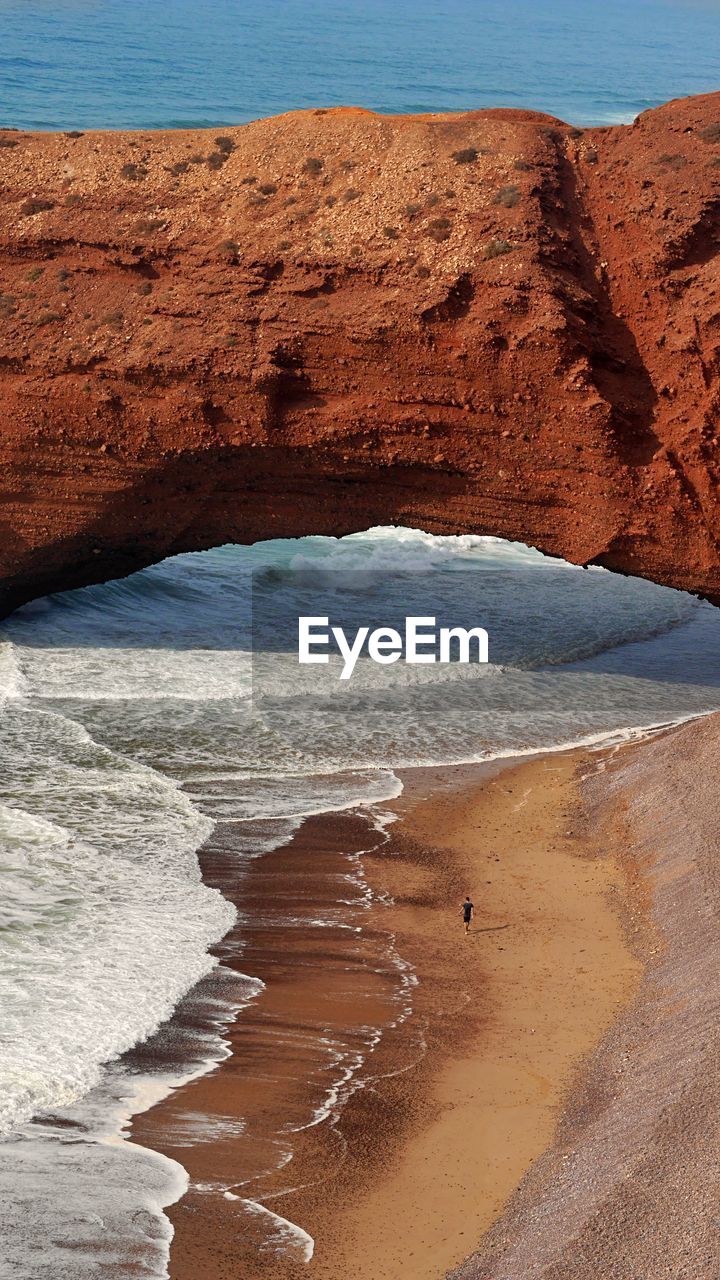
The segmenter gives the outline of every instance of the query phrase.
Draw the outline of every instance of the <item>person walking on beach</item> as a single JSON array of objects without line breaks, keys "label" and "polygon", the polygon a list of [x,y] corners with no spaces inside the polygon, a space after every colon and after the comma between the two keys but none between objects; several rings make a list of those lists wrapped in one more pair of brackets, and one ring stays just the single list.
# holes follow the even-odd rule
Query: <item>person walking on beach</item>
[{"label": "person walking on beach", "polygon": [[474,906],[468,895],[461,907],[463,917],[466,935],[469,932],[470,924],[474,914]]}]

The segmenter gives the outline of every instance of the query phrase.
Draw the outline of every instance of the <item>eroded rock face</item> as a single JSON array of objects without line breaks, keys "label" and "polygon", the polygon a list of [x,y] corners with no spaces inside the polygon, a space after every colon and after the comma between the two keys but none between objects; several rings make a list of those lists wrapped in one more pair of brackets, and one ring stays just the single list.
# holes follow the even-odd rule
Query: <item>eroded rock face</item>
[{"label": "eroded rock face", "polygon": [[504,110],[420,117],[385,117],[347,109],[296,113],[224,131],[59,135],[0,132],[0,403],[2,407],[1,608],[48,591],[121,574],[170,554],[225,542],[357,530],[379,522],[418,526],[434,533],[485,532],[523,541],[574,561],[600,563],[720,599],[718,387],[720,332],[720,94],[671,103],[628,126],[581,131],[539,114]]}]

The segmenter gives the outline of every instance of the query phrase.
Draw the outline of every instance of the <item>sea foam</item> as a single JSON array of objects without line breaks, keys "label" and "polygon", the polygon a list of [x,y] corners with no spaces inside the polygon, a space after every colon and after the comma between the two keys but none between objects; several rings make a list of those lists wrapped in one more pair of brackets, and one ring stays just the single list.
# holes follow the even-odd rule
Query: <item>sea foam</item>
[{"label": "sea foam", "polygon": [[[161,1210],[183,1191],[183,1171],[116,1139],[140,1095],[121,1055],[153,1032],[196,983],[207,1004],[220,989],[217,1027],[178,1054],[204,1069],[226,1053],[221,1027],[256,990],[251,977],[231,981],[208,951],[235,920],[230,904],[201,880],[196,852],[218,821],[231,826],[238,865],[286,842],[308,814],[376,805],[378,829],[389,821],[382,807],[400,791],[396,769],[523,754],[580,742],[600,744],[720,706],[717,667],[720,614],[675,591],[553,561],[528,548],[487,538],[438,539],[410,530],[381,529],[343,539],[313,538],[182,556],[123,580],[36,602],[5,622],[0,650],[0,819],[6,887],[0,919],[0,968],[4,1018],[0,1048],[0,1106],[5,1204],[0,1228],[15,1280],[40,1280],[63,1273],[63,1260],[46,1242],[74,1239],[75,1275],[91,1280],[99,1231],[112,1266],[111,1238],[132,1248],[148,1274],[165,1275],[170,1232]],[[275,622],[300,599],[363,610],[369,598],[379,610],[477,613],[490,636],[490,664],[382,669],[361,658],[347,690],[306,676]],[[334,1112],[363,1066],[339,1051],[320,1116]],[[337,927],[350,896],[361,928],[362,885],[339,884],[336,909],[316,927]],[[399,968],[399,1017],[412,997],[412,977]],[[179,1061],[166,1089],[187,1070]]]}]

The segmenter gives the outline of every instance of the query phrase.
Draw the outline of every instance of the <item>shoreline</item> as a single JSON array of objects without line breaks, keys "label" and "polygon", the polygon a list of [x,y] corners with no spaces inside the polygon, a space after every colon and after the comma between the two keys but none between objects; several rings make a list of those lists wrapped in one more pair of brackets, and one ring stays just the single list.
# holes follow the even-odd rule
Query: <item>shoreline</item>
[{"label": "shoreline", "polygon": [[[389,1143],[360,1194],[340,1195],[330,1214],[342,1252],[314,1271],[319,1280],[341,1274],[355,1280],[394,1280],[407,1267],[415,1280],[436,1280],[464,1259],[471,1241],[481,1239],[530,1165],[550,1145],[561,1109],[582,1062],[636,990],[641,969],[625,944],[618,906],[631,910],[623,871],[610,856],[602,858],[585,831],[567,832],[568,810],[576,803],[575,776],[578,765],[593,767],[585,752],[572,751],[487,770],[446,768],[414,774],[396,807],[401,815],[398,849],[391,867],[372,855],[368,873],[394,894],[402,914],[398,946],[417,968],[427,1024],[428,1054],[409,1086],[411,1115],[397,1145]],[[476,903],[476,917],[469,939],[464,938],[458,909],[467,888]],[[467,953],[474,945],[480,955],[469,971]],[[447,879],[447,893],[437,898],[437,880]]]},{"label": "shoreline", "polygon": [[[222,1061],[133,1122],[131,1139],[180,1161],[190,1174],[190,1193],[165,1210],[176,1231],[170,1275],[224,1274],[223,1266],[242,1262],[245,1276],[259,1263],[270,1238],[286,1257],[306,1258],[309,1235],[285,1217],[281,1203],[276,1211],[271,1197],[283,1191],[290,1163],[293,1181],[317,1181],[320,1171],[314,1135],[325,1124],[330,1131],[336,1095],[375,1046],[377,1028],[393,1021],[401,1010],[406,968],[388,949],[383,927],[368,925],[368,891],[358,863],[364,849],[385,839],[366,814],[342,811],[306,819],[287,842],[249,858],[238,879],[238,834],[231,824],[220,824],[200,853],[203,876],[239,906],[237,924],[215,949],[224,968],[250,973],[261,986],[256,998],[242,1007],[224,1034],[232,1052]],[[266,843],[268,822],[242,825],[242,844],[254,831]],[[209,1226],[210,1240],[197,1242],[197,1215]]]},{"label": "shoreline", "polygon": [[[405,793],[382,807],[399,814],[386,839],[352,814],[329,814],[306,820],[290,845],[295,875],[317,873],[318,839],[322,858],[344,856],[341,845],[377,845],[360,856],[374,897],[363,927],[378,946],[395,932],[395,947],[417,973],[412,1015],[398,1017],[398,992],[368,993],[366,966],[355,974],[354,1000],[361,999],[384,1031],[375,1044],[367,1042],[339,1118],[307,1119],[291,1145],[294,1155],[282,1170],[248,1176],[249,1137],[200,1142],[185,1149],[173,1144],[183,1115],[245,1113],[278,1066],[261,1025],[265,997],[276,1020],[292,1017],[307,1039],[320,997],[307,970],[293,986],[293,1003],[283,1008],[274,978],[228,1031],[234,1056],[133,1122],[132,1139],[181,1161],[188,1172],[192,1190],[166,1212],[176,1231],[169,1274],[176,1280],[199,1275],[222,1280],[240,1263],[247,1278],[313,1275],[322,1280],[341,1273],[359,1280],[396,1276],[410,1258],[405,1231],[397,1238],[398,1213],[407,1222],[410,1208],[434,1238],[414,1261],[413,1277],[436,1277],[468,1256],[532,1162],[550,1143],[561,1103],[578,1063],[593,1048],[637,983],[639,967],[627,948],[606,892],[622,893],[618,868],[590,859],[579,835],[571,840],[560,833],[577,763],[602,759],[601,753],[582,748],[512,761],[402,771]],[[484,824],[497,823],[506,833],[493,835],[494,847],[532,843],[532,826],[539,821],[544,834],[535,840],[532,900],[534,907],[547,856],[564,872],[584,881],[576,901],[601,913],[613,942],[593,959],[605,993],[593,991],[593,1016],[578,1023],[568,1045],[534,1072],[545,1082],[514,1103],[523,1128],[497,1138],[504,1159],[489,1163],[474,1139],[453,1121],[457,1098],[497,1124],[504,1114],[503,1091],[521,1088],[527,1043],[531,1060],[542,1058],[543,1028],[524,1029],[525,1046],[513,1045],[512,998],[526,966],[540,974],[539,954],[516,936],[507,948],[504,929],[459,940],[468,947],[483,938],[483,963],[469,984],[460,955],[437,948],[438,929],[455,948],[455,923],[446,916],[464,881],[478,876],[477,858],[457,827],[448,845],[449,815],[464,812],[465,838],[474,836],[479,806]],[[459,1148],[464,1174],[446,1200],[438,1196],[437,1176]],[[281,1123],[285,1106],[299,1105],[297,1077],[276,1094],[277,1115],[265,1104],[265,1123]],[[475,1098],[482,1049],[493,1045],[492,1082],[484,1104]],[[328,965],[314,938],[294,936],[299,964]],[[503,891],[518,896],[510,849],[487,857],[508,859]],[[248,1203],[256,1196],[273,1213],[274,1252],[267,1252],[267,1215]],[[502,912],[497,883],[486,906],[480,890],[481,919]],[[534,778],[515,814],[504,792]],[[442,993],[454,982],[463,984],[451,1009]],[[335,1012],[352,1024],[347,989]],[[237,1078],[248,1062],[257,1073],[253,1087]],[[450,1241],[440,1228],[451,1209],[455,1215]],[[552,945],[550,919],[543,917],[543,945]],[[242,956],[247,971],[264,978],[253,958]],[[379,1226],[390,1202],[397,1202],[384,1231]],[[270,874],[283,883],[282,857]],[[492,1188],[482,1180],[484,1166],[492,1167]],[[277,972],[277,958],[267,951],[264,962]],[[309,1268],[307,1233],[316,1241]],[[543,815],[535,811],[534,793],[542,799]],[[430,811],[443,813],[441,832]],[[513,956],[518,967],[512,977],[507,967]],[[551,990],[553,1006],[564,992]],[[433,1170],[423,1186],[421,1170]]]}]

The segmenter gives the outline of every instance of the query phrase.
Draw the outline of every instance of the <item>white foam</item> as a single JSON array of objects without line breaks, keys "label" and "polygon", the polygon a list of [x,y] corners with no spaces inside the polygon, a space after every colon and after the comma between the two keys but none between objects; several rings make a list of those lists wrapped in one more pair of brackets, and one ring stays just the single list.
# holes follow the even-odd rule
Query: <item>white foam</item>
[{"label": "white foam", "polygon": [[377,526],[367,531],[338,538],[318,537],[303,540],[304,549],[290,558],[290,567],[295,570],[320,569],[330,572],[364,570],[396,573],[416,570],[459,569],[482,560],[484,568],[500,569],[520,566],[578,569],[574,565],[554,559],[525,544],[482,535],[461,535],[453,536],[431,535],[421,530],[395,526]]},{"label": "white foam", "polygon": [[[12,1036],[0,1049],[0,1083],[6,1126],[20,1125],[21,1140],[3,1146],[9,1224],[35,1199],[34,1240],[76,1242],[77,1276],[91,1280],[90,1257],[102,1218],[104,1249],[113,1230],[143,1252],[150,1274],[165,1276],[170,1233],[161,1209],[185,1187],[183,1170],[119,1140],[128,1108],[149,1106],[171,1080],[146,1080],[135,1096],[107,1062],[153,1030],[184,992],[214,965],[207,951],[234,919],[228,903],[201,883],[196,850],[218,821],[232,828],[225,854],[238,865],[290,840],[301,821],[317,813],[366,809],[380,838],[396,818],[384,806],[403,790],[396,769],[527,757],[576,746],[606,748],[720,706],[715,664],[720,630],[718,613],[679,593],[564,564],[523,545],[487,538],[438,538],[413,530],[379,528],[343,539],[316,538],[183,556],[121,581],[34,603],[4,625],[11,643],[0,643],[0,816],[5,836],[6,892],[0,922],[0,967]],[[381,669],[363,660],[348,690],[299,670],[294,654],[268,634],[269,654],[250,665],[249,611],[253,571],[267,593],[286,591],[294,570],[303,571],[310,600],[365,571],[378,586],[397,571],[448,608],[464,603],[470,573],[483,571],[477,602],[490,622],[490,666]],[[376,1028],[366,1028],[360,1048],[328,1043],[327,1087],[310,1123],[333,1122],[353,1088],[370,1087]],[[357,856],[333,911],[316,915],[314,927],[358,930],[372,897]],[[67,1137],[23,1122],[44,1107],[83,1117],[85,1138]],[[46,1247],[47,1264],[21,1255],[13,1243],[14,1280],[56,1280],[65,1262]],[[395,1020],[408,1017],[416,977],[389,941],[389,954],[399,977]],[[260,1204],[277,1241],[304,1257],[310,1237]],[[184,1141],[204,1141],[230,1120],[186,1122]],[[510,633],[509,654],[493,655],[493,639]],[[224,1051],[212,1035],[202,1058],[217,1061]]]},{"label": "white foam", "polygon": [[[0,845],[7,880],[0,920],[0,979],[3,989],[3,1037],[0,1049],[0,1131],[7,1133],[39,1110],[70,1104],[98,1082],[100,1066],[148,1036],[171,1013],[179,998],[217,963],[206,950],[233,922],[235,911],[224,898],[201,882],[195,851],[212,826],[172,783],[97,746],[83,729],[58,717],[19,706],[3,721],[4,745],[13,758],[5,770],[0,807]],[[22,791],[24,808],[8,801]]]},{"label": "white foam", "polygon": [[0,641],[0,709],[7,700],[21,697],[27,690],[27,683],[23,675],[15,646],[7,641]]},{"label": "white foam", "polygon": [[192,1066],[180,1070],[139,1073],[116,1064],[104,1069],[98,1085],[74,1105],[53,1109],[52,1115],[18,1129],[4,1144],[0,1173],[0,1254],[9,1268],[6,1274],[0,1261],[0,1276],[19,1280],[53,1280],[69,1274],[68,1255],[72,1258],[72,1276],[95,1280],[109,1273],[122,1274],[132,1260],[140,1274],[166,1280],[173,1230],[164,1210],[186,1193],[189,1176],[177,1161],[131,1142],[127,1135],[132,1117],[154,1107],[174,1090],[211,1070],[231,1051],[223,1032],[240,1007],[264,988],[262,982],[219,968],[202,1000],[206,1011],[213,1010],[214,1036],[190,1037],[203,1054]]},{"label": "white foam", "polygon": [[242,1198],[227,1190],[223,1193],[226,1200],[239,1202],[247,1212],[263,1218],[267,1227],[268,1241],[273,1247],[274,1252],[288,1256],[296,1256],[304,1263],[309,1263],[312,1259],[314,1251],[314,1240],[305,1230],[258,1202]]}]

